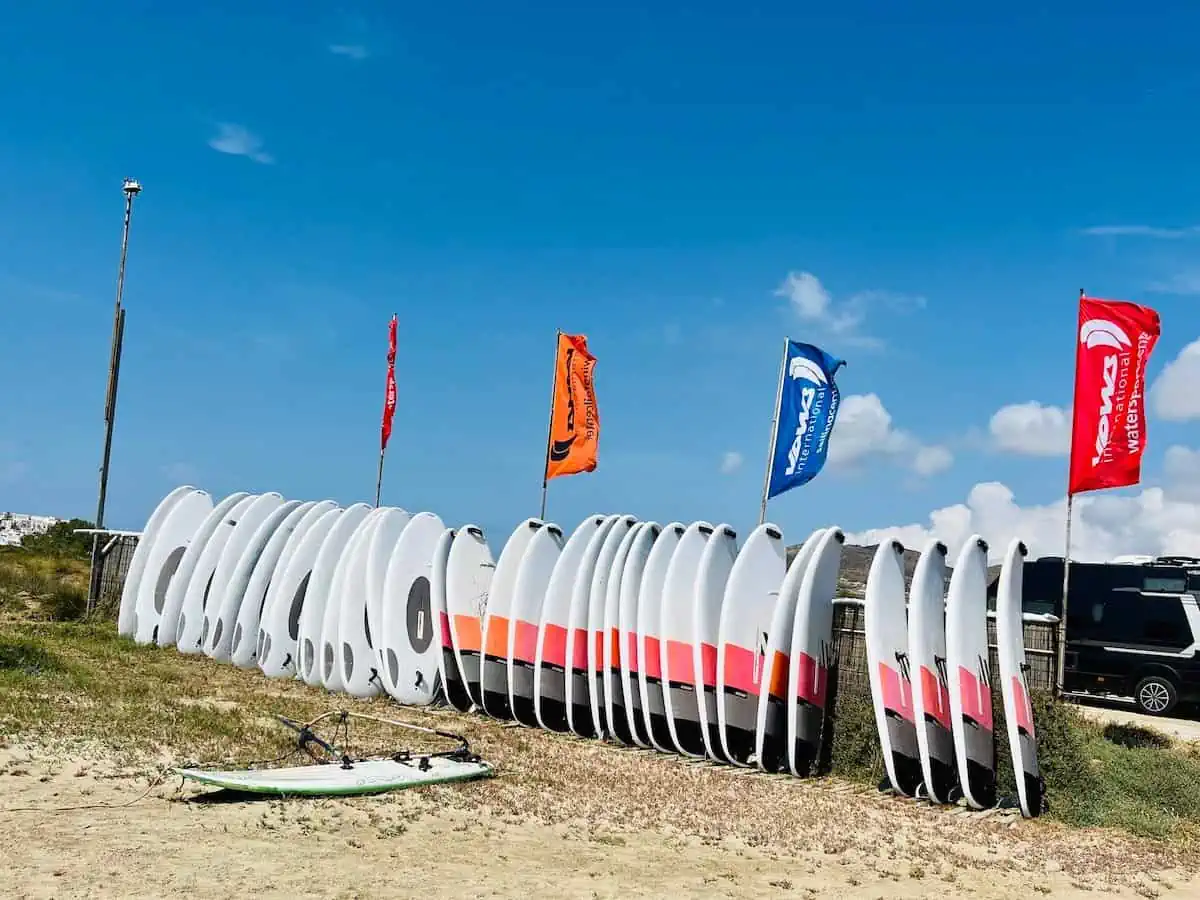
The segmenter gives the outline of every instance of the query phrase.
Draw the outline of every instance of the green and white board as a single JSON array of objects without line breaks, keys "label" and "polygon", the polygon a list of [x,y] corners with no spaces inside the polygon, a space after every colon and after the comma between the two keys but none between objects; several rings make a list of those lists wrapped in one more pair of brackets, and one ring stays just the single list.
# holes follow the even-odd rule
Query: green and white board
[{"label": "green and white board", "polygon": [[[175,769],[176,774],[201,784],[235,791],[286,796],[345,796],[364,795],[420,786],[478,779],[492,775],[493,767],[483,762],[465,762],[441,757],[415,758],[407,762],[388,760],[372,760],[354,763],[347,769],[336,763],[273,769],[219,771],[195,769]],[[427,759],[427,768],[421,768],[421,759]]]}]

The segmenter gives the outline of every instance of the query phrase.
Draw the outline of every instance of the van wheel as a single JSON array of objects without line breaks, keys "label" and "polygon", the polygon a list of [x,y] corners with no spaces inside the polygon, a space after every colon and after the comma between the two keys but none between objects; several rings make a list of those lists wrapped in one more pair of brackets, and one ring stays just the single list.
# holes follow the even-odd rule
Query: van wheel
[{"label": "van wheel", "polygon": [[1134,698],[1137,705],[1142,712],[1152,715],[1161,716],[1169,714],[1174,708],[1178,702],[1178,692],[1173,682],[1166,678],[1156,675],[1151,675],[1143,678],[1138,682],[1134,692]]}]

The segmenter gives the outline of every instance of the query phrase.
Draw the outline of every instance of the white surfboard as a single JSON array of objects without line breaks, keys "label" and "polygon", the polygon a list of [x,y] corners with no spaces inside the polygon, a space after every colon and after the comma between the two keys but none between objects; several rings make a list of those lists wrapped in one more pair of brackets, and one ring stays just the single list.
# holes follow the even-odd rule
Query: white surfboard
[{"label": "white surfboard", "polygon": [[228,643],[232,635],[232,625],[240,606],[241,596],[229,596],[230,581],[241,557],[263,521],[285,501],[277,492],[268,492],[258,496],[245,508],[229,536],[214,573],[209,599],[204,609],[201,636],[201,644],[205,655],[223,661],[227,659]]},{"label": "white surfboard", "polygon": [[950,802],[958,786],[949,701],[949,691],[946,679],[945,589],[947,547],[937,539],[929,539],[915,567],[909,590],[908,623],[909,653],[912,682],[913,713],[924,784],[924,792],[934,803]]},{"label": "white surfboard", "polygon": [[473,704],[453,641],[448,604],[448,573],[450,553],[457,534],[454,528],[446,528],[440,536],[432,554],[430,566],[431,607],[435,618],[439,622],[440,650],[438,658],[441,681],[447,701],[456,709],[462,712],[469,712]]},{"label": "white surfboard", "polygon": [[321,648],[327,607],[330,602],[334,579],[340,560],[356,530],[373,508],[362,502],[346,507],[327,533],[313,564],[300,615],[298,644],[299,658],[298,674],[307,685],[314,687],[322,686]]},{"label": "white surfboard", "polygon": [[355,572],[361,573],[364,567],[364,556],[369,540],[369,534],[377,520],[378,508],[371,508],[354,529],[337,561],[329,588],[321,624],[316,663],[320,685],[330,692],[344,692],[337,656],[340,640],[341,612],[346,595],[347,583]]},{"label": "white surfboard", "polygon": [[[301,506],[301,501],[285,501],[279,496],[279,503],[255,526],[248,518],[243,520],[238,530],[252,528],[233,565],[213,627],[207,651],[209,656],[220,661],[231,661],[236,625],[246,598],[246,589],[258,561],[274,533],[294,510]],[[226,552],[233,552],[235,533]],[[254,602],[260,603],[262,598],[256,598]]]},{"label": "white surfboard", "polygon": [[1023,566],[1027,550],[1021,539],[1013,539],[1007,547],[999,578],[996,605],[996,625],[999,671],[1009,745],[1012,757],[1020,807],[1025,817],[1037,817],[1043,810],[1044,784],[1038,761],[1036,734],[1029,691],[1023,629]]},{"label": "white surfboard", "polygon": [[366,589],[366,627],[368,639],[378,660],[374,665],[380,672],[386,667],[380,637],[383,633],[382,614],[386,574],[395,547],[411,519],[411,515],[401,508],[383,507],[379,514],[379,519],[372,533],[366,559],[365,583]]},{"label": "white surfboard", "polygon": [[[346,557],[347,568],[339,589],[333,635],[323,634],[323,642],[333,657],[326,662],[324,674],[327,688],[339,690],[351,696],[362,698],[373,697],[383,692],[379,657],[371,643],[367,623],[368,596],[367,591],[368,558],[374,535],[385,509],[376,508],[364,520],[352,542],[353,551],[348,550]],[[327,611],[327,626],[330,618]]]},{"label": "white surfboard", "polygon": [[490,776],[493,770],[490,765],[481,761],[470,762],[443,757],[414,755],[410,760],[379,759],[356,762],[347,767],[326,764],[251,770],[175,769],[175,773],[185,779],[224,790],[287,797],[360,796],[416,787],[472,780]]},{"label": "white surfboard", "polygon": [[205,613],[211,603],[217,602],[222,593],[215,576],[224,551],[233,532],[246,511],[256,500],[258,494],[248,494],[231,506],[207,540],[189,578],[180,608],[176,637],[176,649],[181,653],[190,655],[203,653],[203,633]]},{"label": "white surfboard", "polygon": [[553,524],[547,524],[537,530],[528,544],[517,571],[513,595],[506,661],[510,708],[516,721],[531,727],[539,727],[535,709],[535,680],[539,623],[549,584],[565,542],[560,528]]},{"label": "white surfboard", "polygon": [[756,750],[757,711],[762,690],[770,625],[786,573],[786,550],[780,528],[766,522],[751,533],[735,560],[726,585],[722,603],[717,650],[717,717],[722,756],[740,767],[750,765]]},{"label": "white surfboard", "polygon": [[601,695],[604,705],[602,713],[609,734],[618,742],[627,746],[634,744],[626,711],[625,684],[621,670],[621,660],[623,653],[618,625],[622,595],[628,591],[636,594],[637,587],[627,566],[629,555],[639,532],[645,523],[635,522],[618,545],[611,567],[604,600],[603,623],[599,645],[601,660]]},{"label": "white surfboard", "polygon": [[282,564],[289,546],[294,546],[294,537],[301,529],[305,530],[324,511],[335,507],[335,502],[329,500],[318,503],[314,501],[298,502],[276,527],[258,557],[246,585],[243,602],[236,621],[230,655],[232,664],[241,668],[256,668],[259,648],[260,623],[267,604],[273,579],[282,573]]},{"label": "white surfboard", "polygon": [[205,553],[209,541],[235,506],[250,495],[245,492],[237,492],[226,497],[214,506],[199,527],[183,556],[168,588],[156,636],[156,644],[160,647],[175,646],[179,631],[179,624],[190,583],[199,562]]},{"label": "white surfboard", "polygon": [[649,552],[638,593],[636,638],[638,642],[638,683],[645,729],[650,745],[661,752],[675,752],[666,716],[662,663],[662,614],[665,583],[671,560],[685,531],[682,523],[672,522],[661,530]]},{"label": "white surfboard", "polygon": [[273,579],[260,624],[260,636],[257,657],[258,667],[269,677],[293,677],[299,673],[299,655],[300,623],[314,565],[327,536],[344,512],[342,508],[335,506],[324,511],[301,532],[298,528],[295,547],[285,548],[285,557],[280,560],[281,571]]},{"label": "white surfboard", "polygon": [[494,718],[512,719],[509,697],[508,662],[509,633],[512,627],[513,606],[517,573],[526,550],[535,535],[545,524],[539,519],[531,518],[524,521],[514,529],[497,560],[489,594],[487,610],[482,623],[483,661],[481,672],[482,702],[483,711]]},{"label": "white surfboard", "polygon": [[241,604],[233,624],[233,635],[229,641],[229,661],[240,668],[247,668],[254,665],[254,642],[258,636],[258,622],[262,617],[268,589],[281,553],[305,515],[317,503],[288,500],[262,523],[234,572],[233,583],[240,583]]},{"label": "white surfboard", "polygon": [[535,716],[540,726],[550,731],[565,732],[569,730],[566,706],[566,685],[568,674],[568,660],[567,651],[571,606],[575,583],[589,543],[604,523],[605,517],[596,515],[583,520],[562,547],[547,587],[538,627],[534,680]]},{"label": "white surfboard", "polygon": [[138,643],[148,644],[156,641],[169,587],[175,577],[182,558],[213,506],[211,497],[204,491],[194,491],[179,498],[173,505],[161,523],[146,558],[138,592],[135,634]]},{"label": "white surfboard", "polygon": [[992,677],[986,627],[987,562],[988,546],[981,536],[973,535],[963,546],[952,572],[946,604],[947,674],[955,750],[960,783],[966,802],[976,809],[990,808],[996,804],[996,775],[995,742],[992,700]]},{"label": "white surfboard", "polygon": [[604,643],[607,637],[605,618],[611,581],[621,577],[618,554],[629,532],[637,523],[636,516],[621,515],[607,534],[596,561],[589,592],[587,628],[587,679],[589,708],[600,737],[615,736],[606,716],[607,702],[605,694],[605,664]]},{"label": "white surfboard", "polygon": [[867,578],[864,607],[865,637],[869,681],[887,777],[893,789],[905,796],[914,796],[923,779],[912,698],[912,681],[908,647],[904,569],[904,547],[898,540],[880,542],[874,557]]},{"label": "white surfboard", "polygon": [[383,681],[385,689],[399,703],[420,706],[431,704],[440,695],[439,659],[441,651],[440,624],[432,603],[431,573],[434,552],[446,527],[438,516],[429,511],[414,514],[395,546],[385,577],[382,616]]},{"label": "white surfboard", "polygon": [[796,598],[787,668],[786,689],[789,697],[786,725],[786,758],[788,771],[802,777],[812,774],[820,753],[829,709],[829,675],[836,663],[836,645],[833,633],[833,616],[844,538],[841,528],[831,527],[823,530],[804,566]]},{"label": "white surfboard", "polygon": [[140,535],[127,571],[118,612],[118,634],[127,637],[134,637],[137,629],[137,599],[147,558],[159,529],[166,516],[179,500],[197,489],[190,485],[183,485],[174,489],[161,500],[152,512]]},{"label": "white surfboard", "polygon": [[602,736],[598,719],[594,716],[591,701],[591,678],[588,656],[591,589],[598,559],[612,530],[622,517],[618,514],[605,517],[587,542],[571,589],[565,655],[569,668],[565,682],[565,701],[568,729],[577,735],[590,738]]},{"label": "white surfboard", "polygon": [[702,554],[715,529],[710,523],[701,521],[693,523],[686,528],[672,557],[665,580],[662,599],[660,656],[664,682],[664,708],[672,745],[683,755],[700,758],[705,755],[705,740],[701,733],[694,675],[694,611],[695,595]]},{"label": "white surfboard", "polygon": [[717,683],[717,662],[722,608],[727,584],[738,554],[736,531],[726,523],[716,527],[701,556],[693,604],[693,664],[698,712],[698,724],[703,738],[706,755],[715,760],[728,762],[721,733]]},{"label": "white surfboard", "polygon": [[645,522],[637,524],[630,534],[632,538],[623,568],[617,605],[617,617],[611,643],[613,658],[610,671],[613,687],[608,694],[614,707],[608,716],[619,726],[623,720],[623,730],[618,734],[627,734],[629,741],[640,747],[650,748],[642,699],[639,655],[640,639],[637,630],[639,600],[648,560],[661,529],[659,523]]},{"label": "white surfboard", "polygon": [[476,525],[468,524],[457,531],[451,546],[447,567],[447,612],[453,645],[467,689],[475,706],[482,710],[482,624],[485,617],[496,565],[484,532]]}]

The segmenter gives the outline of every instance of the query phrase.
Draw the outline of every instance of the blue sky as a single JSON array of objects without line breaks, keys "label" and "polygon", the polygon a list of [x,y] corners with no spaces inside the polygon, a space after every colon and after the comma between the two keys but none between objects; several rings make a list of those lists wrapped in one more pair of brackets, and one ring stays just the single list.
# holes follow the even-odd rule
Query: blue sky
[{"label": "blue sky", "polygon": [[[95,5],[48,0],[7,10],[0,70],[0,167],[11,175],[0,195],[0,349],[10,374],[0,413],[0,509],[93,515],[124,176],[139,178],[125,296],[128,320],[110,489],[109,524],[138,529],[158,498],[183,480],[220,495],[242,489],[349,502],[372,497],[388,317],[400,314],[399,402],[384,501],[486,526],[496,546],[520,518],[537,512],[555,328],[586,333],[597,356],[602,455],[598,472],[551,483],[549,516],[571,527],[593,510],[629,511],[643,518],[729,521],[745,533],[755,520],[782,337],[812,340],[849,361],[838,377],[844,395],[876,395],[860,405],[860,439],[887,409],[892,429],[856,444],[851,425],[834,432],[843,462],[770,506],[793,539],[833,521],[855,531],[926,521],[930,511],[963,503],[976,483],[1003,482],[1023,508],[1061,501],[1067,461],[1052,447],[1032,455],[988,432],[994,413],[1012,403],[1070,404],[1076,293],[1141,300],[1161,311],[1165,330],[1149,370],[1153,378],[1200,334],[1200,191],[1193,176],[1200,135],[1187,114],[1200,92],[1200,6],[1061,2],[976,9],[948,3],[736,4],[511,4],[329,5],[311,2]],[[1152,421],[1145,487],[1164,484],[1179,516],[1124,537],[1154,547],[1200,538],[1200,516],[1187,477],[1168,483],[1166,449],[1200,446],[1190,410]],[[1112,496],[1144,509],[1149,500],[1133,490]]]}]

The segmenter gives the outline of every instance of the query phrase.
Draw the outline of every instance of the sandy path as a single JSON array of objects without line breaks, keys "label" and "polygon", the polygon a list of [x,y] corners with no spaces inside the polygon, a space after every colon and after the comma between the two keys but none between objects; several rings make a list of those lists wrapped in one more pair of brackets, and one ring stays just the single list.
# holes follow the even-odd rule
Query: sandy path
[{"label": "sandy path", "polygon": [[[1082,835],[997,814],[984,817],[921,809],[853,788],[831,793],[828,785],[781,793],[775,831],[716,833],[682,816],[651,831],[606,822],[591,809],[574,819],[539,814],[510,795],[512,778],[346,801],[305,800],[237,802],[198,802],[201,792],[169,781],[129,808],[48,812],[16,811],[12,808],[125,803],[141,794],[148,782],[107,762],[82,764],[77,756],[23,747],[0,750],[0,892],[7,897],[356,897],[553,897],[557,898],[702,897],[913,898],[1137,897],[1180,898],[1200,896],[1200,882],[1176,871],[1144,874],[1153,857],[1122,854],[1122,841],[1102,834]],[[700,776],[701,794],[759,784],[776,791],[783,782],[740,776],[714,767]],[[788,805],[820,795],[826,799],[795,834]],[[667,783],[680,766],[661,767]]]},{"label": "sandy path", "polygon": [[1180,741],[1200,742],[1200,722],[1190,719],[1152,716],[1140,713],[1131,702],[1107,698],[1102,700],[1096,699],[1086,703],[1079,701],[1077,707],[1084,716],[1095,721],[1107,724],[1131,725],[1154,730]]}]

